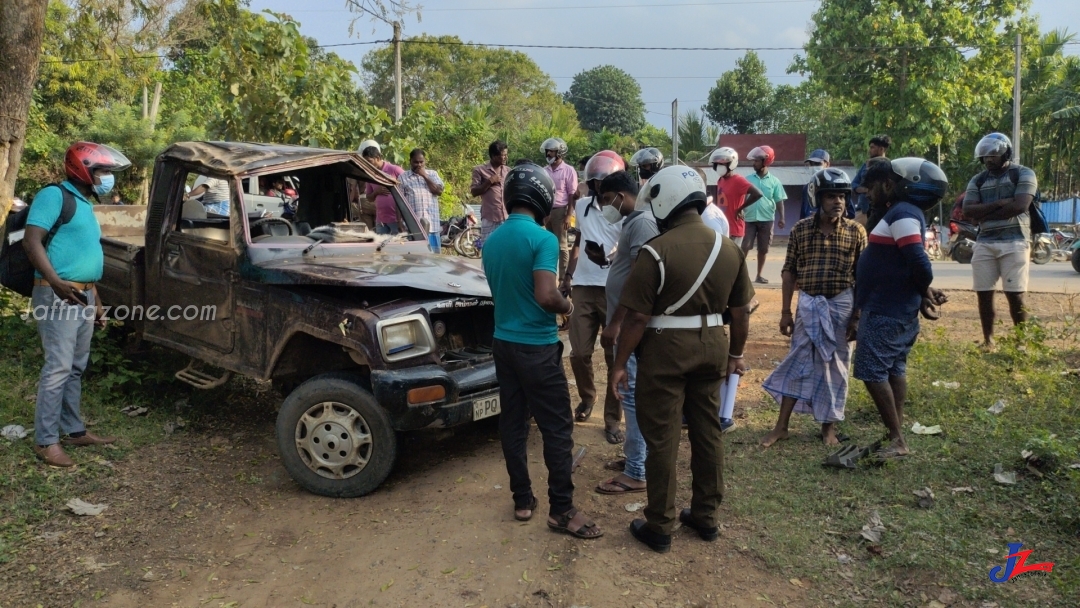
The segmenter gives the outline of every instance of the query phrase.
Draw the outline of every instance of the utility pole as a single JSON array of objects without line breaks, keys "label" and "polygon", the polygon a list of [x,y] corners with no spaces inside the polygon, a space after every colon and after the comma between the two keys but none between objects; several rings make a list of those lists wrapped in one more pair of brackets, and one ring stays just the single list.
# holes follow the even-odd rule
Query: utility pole
[{"label": "utility pole", "polygon": [[679,164],[678,147],[679,149],[678,118],[678,101],[676,98],[672,103],[672,164]]},{"label": "utility pole", "polygon": [[401,59],[401,22],[396,20],[393,24],[394,63],[395,77],[395,121],[400,121],[402,118],[402,82]]},{"label": "utility pole", "polygon": [[1021,34],[1017,32],[1015,46],[1015,65],[1014,80],[1013,103],[1013,152],[1011,161],[1016,164],[1020,164],[1021,138]]}]

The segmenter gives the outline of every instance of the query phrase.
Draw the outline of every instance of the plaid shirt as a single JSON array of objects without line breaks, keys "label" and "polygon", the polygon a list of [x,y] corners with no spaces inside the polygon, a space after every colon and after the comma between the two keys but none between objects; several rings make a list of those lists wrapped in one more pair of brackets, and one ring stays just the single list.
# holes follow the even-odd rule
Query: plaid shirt
[{"label": "plaid shirt", "polygon": [[810,296],[823,296],[830,298],[854,286],[856,263],[861,253],[867,246],[867,234],[860,224],[842,217],[834,235],[827,237],[819,230],[815,214],[796,223],[790,233],[785,263],[782,270],[794,274],[799,289]]},{"label": "plaid shirt", "polygon": [[[405,196],[407,203],[418,220],[428,219],[430,232],[440,231],[440,216],[438,196],[432,194],[425,179],[421,176],[410,170],[404,172],[398,179]],[[443,186],[443,182],[436,171],[431,169],[425,171],[435,184]]]}]

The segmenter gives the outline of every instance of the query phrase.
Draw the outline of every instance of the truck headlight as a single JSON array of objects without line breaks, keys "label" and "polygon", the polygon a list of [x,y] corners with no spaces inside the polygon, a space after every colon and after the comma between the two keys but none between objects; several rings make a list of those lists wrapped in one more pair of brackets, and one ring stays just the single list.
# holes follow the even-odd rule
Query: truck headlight
[{"label": "truck headlight", "polygon": [[424,355],[432,352],[435,347],[435,340],[425,318],[422,314],[414,314],[381,321],[375,324],[381,351],[385,360],[392,362]]}]

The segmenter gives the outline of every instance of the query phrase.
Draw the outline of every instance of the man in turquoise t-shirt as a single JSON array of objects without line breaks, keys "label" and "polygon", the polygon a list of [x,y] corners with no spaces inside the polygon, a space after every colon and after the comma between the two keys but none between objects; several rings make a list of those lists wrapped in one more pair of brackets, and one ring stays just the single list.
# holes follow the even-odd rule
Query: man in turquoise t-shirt
[{"label": "man in turquoise t-shirt", "polygon": [[495,325],[493,355],[500,389],[501,413],[499,424],[501,440],[515,506],[514,517],[521,522],[531,519],[539,503],[532,491],[528,467],[527,443],[530,413],[543,437],[545,464],[548,470],[549,528],[586,539],[597,538],[603,534],[599,527],[573,506],[572,458],[573,424],[568,384],[562,365],[562,344],[558,337],[556,314],[570,315],[574,307],[558,290],[556,279],[558,269],[559,245],[556,236],[543,228],[540,223],[551,213],[555,186],[549,175],[537,165],[526,163],[509,170],[502,190],[509,217],[484,243],[483,265],[494,301]]},{"label": "man in turquoise t-shirt", "polygon": [[768,168],[773,162],[775,154],[771,146],[761,146],[753,149],[746,157],[753,162],[754,172],[747,180],[761,191],[762,197],[753,205],[747,208],[744,215],[746,225],[742,247],[745,256],[757,242],[757,273],[756,282],[762,284],[769,283],[762,275],[773,232],[774,219],[780,228],[785,227],[784,212],[785,190],[779,179],[769,173]]},{"label": "man in turquoise t-shirt", "polygon": [[[66,434],[65,446],[80,446],[113,443],[115,438],[97,436],[86,431],[80,412],[81,378],[88,364],[91,339],[95,324],[104,326],[103,311],[95,285],[103,273],[103,253],[100,243],[100,230],[88,196],[107,196],[114,184],[113,172],[127,169],[131,163],[121,153],[107,146],[86,142],[77,142],[68,149],[65,159],[65,169],[68,179],[59,185],[45,187],[33,199],[28,214],[23,245],[36,271],[30,309],[42,341],[44,364],[39,381],[35,409],[35,454],[48,465],[68,468],[75,464],[60,447],[60,433]],[[65,197],[72,199],[75,205],[74,214],[58,228],[50,241],[48,234],[61,220]]]}]

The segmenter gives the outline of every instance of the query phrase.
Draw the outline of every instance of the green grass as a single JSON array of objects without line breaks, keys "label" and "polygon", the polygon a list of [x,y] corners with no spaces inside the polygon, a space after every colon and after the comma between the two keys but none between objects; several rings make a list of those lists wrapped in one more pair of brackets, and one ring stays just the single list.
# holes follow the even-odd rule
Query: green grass
[{"label": "green grass", "polygon": [[[757,530],[746,544],[775,571],[812,580],[816,592],[844,605],[857,603],[857,596],[883,601],[886,605],[928,605],[942,585],[970,600],[993,601],[1004,607],[1035,599],[1039,605],[1078,606],[1080,600],[1080,471],[1067,468],[1080,460],[1080,377],[1061,373],[1080,366],[1073,317],[1051,331],[1034,324],[1004,337],[996,354],[984,355],[967,340],[950,339],[941,331],[921,337],[909,360],[909,390],[904,422],[905,435],[914,453],[907,460],[878,467],[862,464],[856,472],[825,469],[820,465],[828,451],[817,441],[793,439],[763,451],[756,446],[757,433],[775,423],[776,406],[751,410],[750,428],[732,438],[745,443],[733,447],[725,504]],[[862,383],[853,380],[843,430],[862,446],[880,438],[885,430]],[[1008,542],[1021,542],[1034,552],[1028,562],[1055,561],[1053,574],[992,584],[987,576],[991,567],[1004,563]],[[878,511],[886,528],[879,557],[871,555],[859,533],[874,511]],[[1002,486],[992,479],[995,463],[1018,472],[1018,484]],[[1026,470],[1020,451],[1033,448],[1042,457],[1041,476]],[[929,486],[937,497],[931,509],[918,509],[913,491]],[[909,432],[915,421],[925,425],[942,424],[945,436],[919,436]],[[820,429],[804,416],[793,419],[793,434],[809,437]],[[1001,415],[993,415],[985,410],[1000,398],[1008,404]],[[935,380],[960,382],[958,390],[931,386]],[[975,493],[952,493],[951,487],[974,487]],[[851,565],[840,565],[838,553],[852,557]]]},{"label": "green grass", "polygon": [[[100,488],[111,487],[112,469],[105,462],[116,460],[135,449],[161,440],[165,437],[164,424],[181,416],[193,423],[212,409],[208,404],[216,395],[204,392],[192,393],[182,384],[170,381],[172,374],[183,366],[185,360],[160,348],[129,358],[122,351],[123,333],[119,327],[96,332],[92,346],[90,368],[84,377],[82,411],[85,420],[93,422],[92,431],[121,437],[115,448],[94,447],[68,451],[80,466],[70,469],[55,469],[41,464],[32,453],[33,435],[13,443],[0,438],[0,564],[15,560],[24,541],[37,535],[39,526],[57,515],[68,500],[75,497],[85,498]],[[0,288],[0,426],[19,424],[29,429],[34,425],[34,396],[42,362],[41,344],[34,326],[19,317],[26,306],[26,300]],[[146,416],[131,418],[119,411],[130,404],[148,407],[150,411]],[[177,404],[181,399],[190,402],[190,406]]]}]

